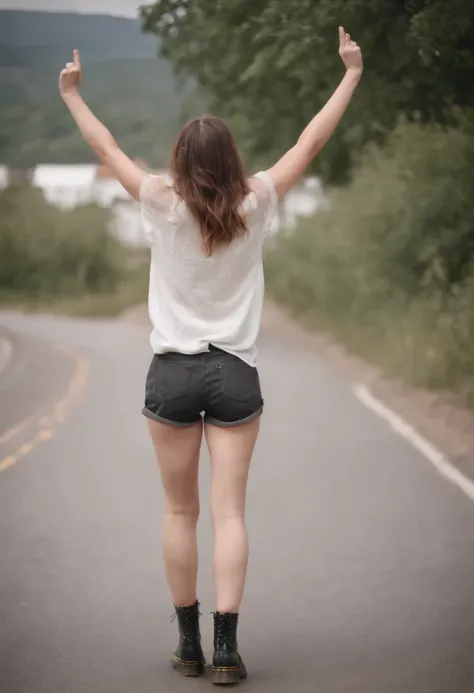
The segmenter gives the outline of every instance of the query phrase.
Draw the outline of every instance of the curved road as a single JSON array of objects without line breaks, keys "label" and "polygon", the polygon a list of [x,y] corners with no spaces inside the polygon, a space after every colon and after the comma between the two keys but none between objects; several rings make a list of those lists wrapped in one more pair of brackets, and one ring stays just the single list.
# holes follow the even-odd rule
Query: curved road
[{"label": "curved road", "polygon": [[[346,383],[338,379],[313,355],[266,332],[260,342],[260,367],[267,401],[262,433],[253,464],[248,507],[252,557],[240,631],[241,649],[251,675],[241,689],[259,693],[473,693],[474,684],[474,503],[440,477],[417,452],[355,399]],[[179,693],[209,689],[209,680],[181,680],[168,668],[168,656],[174,644],[176,625],[168,622],[172,612],[160,560],[159,537],[162,499],[157,471],[141,414],[143,382],[150,357],[147,328],[118,323],[2,314],[0,323],[14,339],[14,356],[0,375],[0,512],[1,610],[0,690],[4,693]],[[210,657],[212,617],[211,534],[207,506],[209,463],[204,452],[201,466],[203,510],[200,526],[202,627],[206,652]]]}]

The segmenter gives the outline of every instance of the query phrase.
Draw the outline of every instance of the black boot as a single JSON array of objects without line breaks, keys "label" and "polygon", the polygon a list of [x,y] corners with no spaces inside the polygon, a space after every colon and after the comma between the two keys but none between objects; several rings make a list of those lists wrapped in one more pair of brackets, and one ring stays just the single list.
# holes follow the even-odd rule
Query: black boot
[{"label": "black boot", "polygon": [[194,605],[185,607],[175,607],[179,631],[179,644],[174,654],[171,659],[172,666],[184,676],[199,676],[204,672],[205,660],[201,644],[201,639],[199,623],[199,604],[197,601]]},{"label": "black boot", "polygon": [[247,676],[246,668],[238,652],[237,636],[238,614],[222,613],[216,612],[214,615],[214,652],[212,672],[212,682],[215,684],[231,684],[236,683]]}]

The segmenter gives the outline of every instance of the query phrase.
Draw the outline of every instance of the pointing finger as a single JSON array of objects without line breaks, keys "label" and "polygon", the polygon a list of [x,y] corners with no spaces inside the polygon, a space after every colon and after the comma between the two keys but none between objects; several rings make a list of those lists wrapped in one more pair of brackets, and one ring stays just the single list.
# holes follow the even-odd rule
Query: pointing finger
[{"label": "pointing finger", "polygon": [[74,61],[74,65],[77,69],[81,70],[80,54],[78,50],[77,49],[73,51]]},{"label": "pointing finger", "polygon": [[343,27],[341,25],[339,28],[339,38],[340,46],[341,48],[344,44],[345,40],[345,32]]}]

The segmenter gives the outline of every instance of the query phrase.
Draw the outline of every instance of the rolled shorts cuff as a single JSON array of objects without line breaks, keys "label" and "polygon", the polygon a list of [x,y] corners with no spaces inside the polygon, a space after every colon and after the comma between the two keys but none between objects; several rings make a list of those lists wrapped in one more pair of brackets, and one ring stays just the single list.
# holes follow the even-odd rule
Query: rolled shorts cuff
[{"label": "rolled shorts cuff", "polygon": [[197,424],[202,423],[202,417],[200,417],[194,421],[190,422],[177,422],[160,416],[154,413],[150,410],[145,407],[142,409],[142,413],[145,417],[158,422],[170,425],[174,427],[181,428],[187,428],[193,426]]},{"label": "rolled shorts cuff", "polygon": [[210,417],[205,417],[204,422],[217,427],[226,428],[238,427],[239,426],[248,423],[261,416],[263,412],[263,404],[259,409],[245,418],[234,421],[221,421],[217,419]]}]

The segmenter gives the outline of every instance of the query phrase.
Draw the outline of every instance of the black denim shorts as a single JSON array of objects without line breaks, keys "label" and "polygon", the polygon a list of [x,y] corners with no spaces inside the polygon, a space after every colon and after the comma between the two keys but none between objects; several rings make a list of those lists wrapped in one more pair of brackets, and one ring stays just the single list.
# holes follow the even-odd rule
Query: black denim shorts
[{"label": "black denim shorts", "polygon": [[204,418],[205,422],[224,427],[229,427],[246,423],[261,415],[263,408],[263,403],[258,372],[256,368],[250,366],[236,356],[211,346],[209,352],[191,355],[172,352],[154,355],[147,376],[145,398],[144,415],[157,421],[177,426],[188,426],[199,422]]}]

